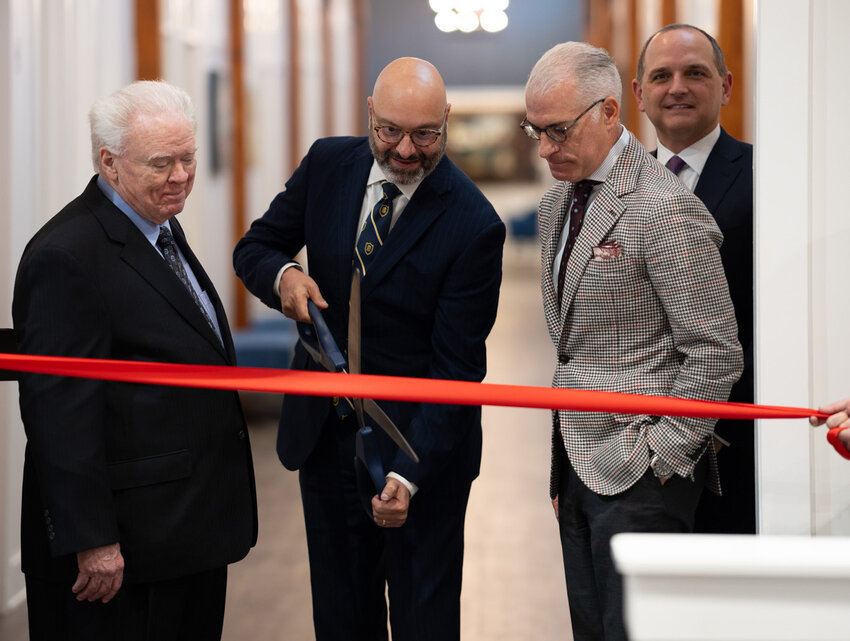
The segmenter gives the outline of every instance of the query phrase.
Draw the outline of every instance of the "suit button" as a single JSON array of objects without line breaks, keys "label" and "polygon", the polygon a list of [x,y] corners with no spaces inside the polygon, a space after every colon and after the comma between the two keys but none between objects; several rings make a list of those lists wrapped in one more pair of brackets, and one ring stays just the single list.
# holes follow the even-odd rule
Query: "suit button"
[{"label": "suit button", "polygon": [[563,364],[567,364],[570,360],[569,356],[561,354],[560,354],[558,358],[560,363]]},{"label": "suit button", "polygon": [[55,539],[55,533],[53,532],[49,532],[48,535],[48,539],[52,541],[53,540]]},{"label": "suit button", "polygon": [[244,440],[246,437],[246,431],[243,429],[239,431],[237,435],[240,440]]}]

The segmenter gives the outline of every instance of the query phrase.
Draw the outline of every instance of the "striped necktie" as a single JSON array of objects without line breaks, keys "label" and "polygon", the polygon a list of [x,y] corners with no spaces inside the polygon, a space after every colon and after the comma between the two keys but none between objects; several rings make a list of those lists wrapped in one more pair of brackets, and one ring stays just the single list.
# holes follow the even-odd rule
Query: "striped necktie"
[{"label": "striped necktie", "polygon": [[393,199],[401,193],[396,185],[384,180],[381,185],[383,190],[383,196],[375,205],[366,220],[357,242],[355,250],[355,257],[359,264],[363,277],[368,273],[368,267],[389,234],[393,210]]}]

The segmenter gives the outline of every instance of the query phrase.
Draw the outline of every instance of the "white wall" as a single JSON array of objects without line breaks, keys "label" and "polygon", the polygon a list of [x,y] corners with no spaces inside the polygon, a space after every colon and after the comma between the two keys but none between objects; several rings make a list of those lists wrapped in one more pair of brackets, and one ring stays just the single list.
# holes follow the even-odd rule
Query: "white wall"
[{"label": "white wall", "polygon": [[[229,3],[204,0],[160,0],[161,78],[186,90],[191,97],[196,109],[198,124],[196,139],[199,159],[193,191],[178,219],[186,232],[188,241],[213,282],[228,313],[232,316],[235,284],[230,259],[231,252],[232,172],[230,149],[231,120],[230,87]],[[213,98],[209,95],[210,77],[214,72],[219,79],[217,100],[220,107],[217,131],[223,163],[220,169],[214,172],[210,164],[214,142],[210,130]]]},{"label": "white wall", "polygon": [[[782,3],[760,2],[757,8],[757,47],[755,141],[756,185],[756,402],[811,407],[850,395],[850,369],[845,362],[850,340],[846,316],[850,307],[845,294],[850,270],[845,253],[850,230],[844,187],[843,154],[850,144],[844,111],[850,97],[843,71],[850,54],[846,31],[850,23],[850,6],[840,0],[786,0]],[[826,445],[824,428],[812,431],[804,420],[761,421],[758,425],[759,506],[759,531],[768,534],[849,534],[850,466]]]},{"label": "white wall", "polygon": [[[134,64],[133,49],[126,49],[132,37],[132,0],[67,0],[61,4],[44,0],[11,0],[0,4],[0,186],[0,308],[0,326],[11,326],[12,285],[17,264],[26,242],[43,223],[82,190],[92,174],[87,117],[88,107],[95,99],[129,82]],[[24,600],[23,578],[20,572],[19,537],[20,489],[25,438],[17,410],[17,385],[0,382],[0,515],[0,613]],[[115,51],[126,51],[126,55],[115,55]]]}]

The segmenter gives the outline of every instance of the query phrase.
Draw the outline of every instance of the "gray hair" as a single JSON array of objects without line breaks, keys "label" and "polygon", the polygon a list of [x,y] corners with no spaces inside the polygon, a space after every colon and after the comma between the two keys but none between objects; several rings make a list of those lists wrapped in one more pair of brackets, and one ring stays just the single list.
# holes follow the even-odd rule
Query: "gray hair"
[{"label": "gray hair", "polygon": [[185,117],[196,132],[197,126],[195,112],[191,99],[186,91],[163,81],[137,81],[100,99],[93,104],[89,112],[93,166],[96,173],[100,173],[100,149],[105,148],[114,154],[120,156],[126,152],[126,140],[131,124],[138,115],[157,115],[168,113]]},{"label": "gray hair", "polygon": [[541,96],[566,82],[574,82],[578,97],[589,103],[595,100],[611,96],[621,103],[622,91],[621,78],[614,61],[606,50],[581,42],[565,42],[552,47],[537,61],[530,73],[526,86],[526,95]]}]

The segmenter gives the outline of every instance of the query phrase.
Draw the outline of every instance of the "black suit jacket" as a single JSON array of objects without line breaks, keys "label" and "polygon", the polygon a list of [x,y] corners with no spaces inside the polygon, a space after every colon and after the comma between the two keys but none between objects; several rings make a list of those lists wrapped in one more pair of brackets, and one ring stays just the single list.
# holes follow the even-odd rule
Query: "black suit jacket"
[{"label": "black suit jacket", "polygon": [[[754,400],[753,348],[753,298],[754,294],[753,261],[753,145],[738,141],[721,128],[721,134],[707,160],[694,191],[713,215],[724,237],[720,253],[737,319],[739,338],[744,354],[744,369],[740,379],[733,387],[730,394],[730,401],[750,403]],[[723,496],[704,493],[696,512],[695,531],[702,533],[756,533],[754,421],[719,420],[714,433],[730,442],[732,447],[721,450],[718,457]]]},{"label": "black suit jacket", "polygon": [[[21,412],[27,436],[22,507],[22,551],[24,571],[45,579],[72,580],[76,575],[76,552],[118,541],[125,559],[125,582],[164,580],[224,565],[242,559],[256,540],[256,502],[249,438],[236,392],[112,382],[41,375],[22,375],[20,385]],[[176,218],[171,220],[173,235],[215,307],[224,345],[211,330],[186,289],[133,223],[101,193],[94,177],[83,193],[54,217],[28,243],[19,266],[14,291],[13,318],[22,353],[211,365],[234,365],[234,350],[223,308],[210,280],[189,248]]]},{"label": "black suit jacket", "polygon": [[[730,396],[730,401],[753,403],[753,159],[753,145],[736,140],[721,128],[721,135],[709,156],[694,191],[713,215],[724,236],[720,252],[738,322],[739,339],[744,350],[745,366],[741,378],[734,387]],[[734,439],[735,425],[721,420],[714,431],[725,438]]]},{"label": "black suit jacket", "polygon": [[[737,318],[739,339],[743,349],[745,361],[743,374],[731,391],[730,401],[753,403],[753,298],[754,294],[753,263],[753,149],[751,144],[738,141],[721,128],[720,136],[709,156],[694,190],[695,195],[700,198],[715,219],[724,236],[720,254]],[[734,437],[734,423],[727,421],[719,421],[715,429],[716,433],[726,438]]]},{"label": "black suit jacket", "polygon": [[[505,227],[489,203],[469,179],[445,156],[418,188],[368,270],[361,285],[362,369],[364,373],[480,381],[486,373],[485,340],[496,317]],[[234,266],[247,288],[270,307],[280,310],[280,302],[272,290],[276,272],[306,244],[310,273],[329,305],[324,315],[338,344],[345,349],[353,253],[358,221],[373,157],[366,138],[332,138],[317,141],[262,218],[256,220],[234,251]],[[380,402],[422,459],[416,466],[379,431],[379,443],[386,466],[423,488],[469,482],[478,474],[481,451],[480,407],[389,402]],[[329,399],[287,395],[283,403],[277,449],[284,466],[295,470],[303,464],[315,446],[331,406]],[[293,369],[318,369],[300,344],[295,349]]]}]

